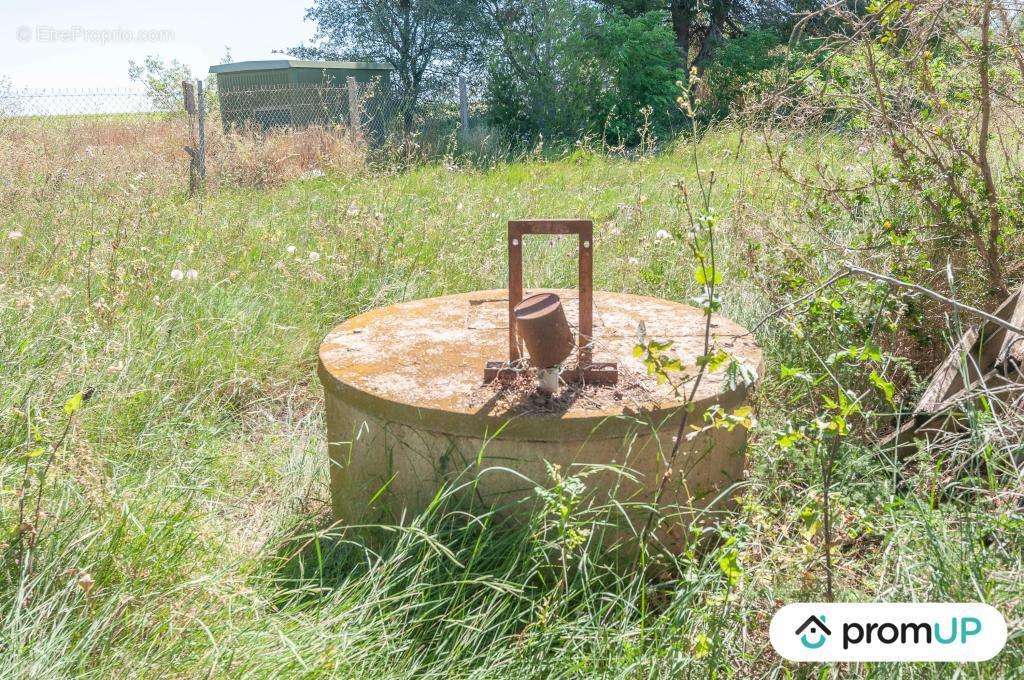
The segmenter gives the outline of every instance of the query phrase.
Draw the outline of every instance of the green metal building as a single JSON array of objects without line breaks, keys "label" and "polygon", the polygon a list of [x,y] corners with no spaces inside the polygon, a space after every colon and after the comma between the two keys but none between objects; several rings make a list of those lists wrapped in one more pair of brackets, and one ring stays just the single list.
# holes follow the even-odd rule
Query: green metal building
[{"label": "green metal building", "polygon": [[266,129],[273,127],[303,127],[313,124],[326,125],[347,123],[349,119],[349,105],[348,78],[355,78],[362,104],[366,109],[366,99],[379,99],[387,96],[393,67],[386,63],[280,59],[238,62],[211,66],[210,73],[215,75],[224,129],[251,127]]}]

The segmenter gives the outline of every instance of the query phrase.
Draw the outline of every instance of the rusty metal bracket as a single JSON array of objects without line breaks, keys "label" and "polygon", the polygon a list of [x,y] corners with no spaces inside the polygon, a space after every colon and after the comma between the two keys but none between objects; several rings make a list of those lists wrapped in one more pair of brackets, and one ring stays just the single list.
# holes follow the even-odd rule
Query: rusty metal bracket
[{"label": "rusty metal bracket", "polygon": [[488,361],[485,366],[484,381],[489,382],[495,379],[511,379],[523,372],[516,367],[521,363],[522,356],[513,309],[523,300],[523,264],[522,247],[524,235],[578,235],[578,275],[579,305],[576,367],[562,370],[560,378],[566,382],[585,382],[614,385],[618,379],[617,364],[607,362],[593,363],[593,224],[591,220],[575,219],[532,219],[509,221],[507,237],[509,274],[508,297],[509,356],[507,361]]}]

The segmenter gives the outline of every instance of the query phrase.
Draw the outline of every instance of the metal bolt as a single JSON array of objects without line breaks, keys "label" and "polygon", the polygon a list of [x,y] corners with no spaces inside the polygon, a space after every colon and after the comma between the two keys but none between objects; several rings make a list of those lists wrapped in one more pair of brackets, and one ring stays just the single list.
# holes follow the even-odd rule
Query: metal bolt
[{"label": "metal bolt", "polygon": [[590,240],[589,242],[588,240],[583,242],[583,247],[586,249],[590,247]]},{"label": "metal bolt", "polygon": [[513,239],[512,241],[512,245],[514,246],[518,246],[519,244],[519,239]]}]

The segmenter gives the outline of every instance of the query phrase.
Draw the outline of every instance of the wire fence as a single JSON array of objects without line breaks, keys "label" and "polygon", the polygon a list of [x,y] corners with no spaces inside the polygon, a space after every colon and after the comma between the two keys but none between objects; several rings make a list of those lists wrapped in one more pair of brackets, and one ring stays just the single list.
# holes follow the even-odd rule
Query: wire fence
[{"label": "wire fence", "polygon": [[468,133],[473,123],[465,83],[459,83],[450,102],[436,102],[413,110],[392,93],[350,78],[343,85],[278,85],[208,92],[201,81],[172,87],[131,90],[58,90],[0,89],[0,172],[14,180],[57,176],[74,180],[134,179],[186,186],[193,193],[209,184],[236,183],[269,185],[300,175],[356,167],[375,155],[402,153],[428,156],[449,139]]}]

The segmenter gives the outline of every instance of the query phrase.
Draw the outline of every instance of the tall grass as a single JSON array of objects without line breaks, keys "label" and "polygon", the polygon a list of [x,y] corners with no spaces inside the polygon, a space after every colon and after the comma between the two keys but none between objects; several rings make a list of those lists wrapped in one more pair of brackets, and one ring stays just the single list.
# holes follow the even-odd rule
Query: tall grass
[{"label": "tall grass", "polygon": [[[694,181],[690,149],[680,148],[632,161],[582,150],[557,158],[534,157],[481,169],[451,161],[397,172],[348,171],[357,161],[305,175],[316,160],[296,162],[284,181],[233,181],[195,201],[161,185],[112,192],[104,177],[125,181],[128,166],[55,155],[53,168],[72,167],[77,181],[55,184],[47,166],[5,158],[19,171],[0,208],[0,516],[5,554],[0,586],[0,677],[370,677],[621,677],[772,677],[836,675],[947,677],[953,666],[797,667],[777,659],[767,643],[767,622],[781,602],[821,599],[820,538],[806,531],[800,512],[821,493],[815,461],[779,452],[770,433],[789,418],[800,386],[778,378],[778,366],[796,353],[791,336],[770,325],[758,334],[768,363],[739,511],[710,532],[705,549],[675,554],[653,550],[627,562],[609,562],[600,518],[607,508],[583,491],[568,522],[556,521],[543,504],[525,524],[509,524],[486,508],[468,507],[448,488],[428,511],[400,525],[363,530],[331,525],[321,399],[314,371],[316,346],[329,328],[349,315],[393,301],[504,285],[504,221],[529,215],[588,215],[596,221],[596,286],[684,301],[696,292],[690,264],[656,233],[686,220],[674,183]],[[846,449],[835,472],[837,596],[844,600],[985,600],[1005,613],[1013,638],[997,660],[954,670],[967,677],[1014,677],[1024,665],[1020,636],[1024,567],[1019,425],[982,414],[970,438],[935,445],[909,467],[880,455],[867,440]],[[773,278],[779,253],[797,254],[812,269],[827,271],[834,255],[814,249],[815,236],[798,196],[738,132],[723,130],[706,135],[697,150],[704,168],[715,171],[724,313],[750,326],[775,304]],[[532,285],[574,286],[571,243],[558,243],[527,254]],[[50,454],[38,524],[30,560],[14,560],[19,497],[27,469],[30,503]],[[793,137],[792,153],[846,163],[842,140]],[[999,462],[988,479],[959,475],[953,465],[973,457]],[[80,410],[66,414],[65,401],[88,386],[96,391]],[[156,173],[160,153],[143,149],[135,161]],[[558,493],[570,493],[563,480],[534,480]],[[274,176],[256,161],[245,177]],[[295,148],[321,148],[317,132]],[[68,437],[54,447],[70,417]]]}]

